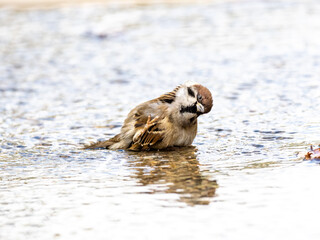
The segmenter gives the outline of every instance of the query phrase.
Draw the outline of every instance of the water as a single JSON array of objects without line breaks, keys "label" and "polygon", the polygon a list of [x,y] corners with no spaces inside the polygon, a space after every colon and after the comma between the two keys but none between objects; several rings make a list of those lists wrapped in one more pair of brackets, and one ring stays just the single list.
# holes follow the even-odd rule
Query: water
[{"label": "water", "polygon": [[[320,211],[319,162],[304,161],[302,156],[312,144],[319,144],[320,118],[318,114],[320,65],[320,6],[318,1],[261,1],[216,2],[203,4],[134,6],[128,7],[94,5],[46,10],[17,11],[8,9],[0,9],[0,181],[0,239],[144,239],[319,239],[318,215]],[[171,151],[138,153],[102,150],[98,151],[81,150],[82,144],[99,139],[105,139],[118,133],[127,113],[137,104],[158,96],[187,80],[196,80],[211,89],[215,105],[210,113],[200,117],[198,134],[192,147]]]}]

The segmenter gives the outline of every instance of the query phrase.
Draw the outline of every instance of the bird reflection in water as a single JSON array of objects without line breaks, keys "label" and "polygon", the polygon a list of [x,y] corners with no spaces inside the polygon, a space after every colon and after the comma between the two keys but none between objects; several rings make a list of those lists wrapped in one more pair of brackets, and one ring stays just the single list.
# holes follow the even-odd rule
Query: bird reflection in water
[{"label": "bird reflection in water", "polygon": [[[129,156],[129,163],[135,171],[132,177],[138,179],[138,182],[144,186],[148,185],[157,184],[151,193],[161,192],[172,193],[176,193],[180,196],[179,201],[185,202],[187,204],[192,206],[197,205],[208,205],[212,197],[214,197],[218,185],[215,180],[210,180],[208,176],[204,175],[199,166],[196,154],[197,149],[194,147],[185,147],[167,151],[132,152],[128,152]],[[165,185],[165,190],[158,185]]]}]

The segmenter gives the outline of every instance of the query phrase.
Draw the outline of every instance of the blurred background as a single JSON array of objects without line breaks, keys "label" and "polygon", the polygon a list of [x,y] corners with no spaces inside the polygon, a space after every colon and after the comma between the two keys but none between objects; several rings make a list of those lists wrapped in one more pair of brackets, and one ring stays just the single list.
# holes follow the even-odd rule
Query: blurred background
[{"label": "blurred background", "polygon": [[[211,0],[200,0],[196,1],[190,0],[1,0],[0,2],[1,6],[6,7],[10,7],[23,8],[21,7],[36,8],[59,7],[69,5],[77,5],[86,3],[90,4],[95,3],[107,4],[120,5],[139,5],[144,4],[142,5],[167,4],[175,4],[179,3],[183,4],[190,3],[196,4],[203,3],[207,3]],[[214,0],[214,2],[227,2],[236,1],[238,0]]]},{"label": "blurred background", "polygon": [[[131,1],[0,0],[0,239],[12,240],[31,239],[209,239],[319,239],[318,217],[320,196],[318,184],[320,176],[319,161],[302,161],[311,144],[320,144],[320,117],[316,114],[319,103],[320,53],[320,3],[316,0],[291,0]],[[105,140],[119,132],[126,115],[137,104],[157,97],[188,80],[197,81],[212,90],[214,106],[210,113],[199,118],[198,134],[192,147],[170,151],[137,153],[103,150],[95,151],[81,150],[83,144],[98,140]]]}]

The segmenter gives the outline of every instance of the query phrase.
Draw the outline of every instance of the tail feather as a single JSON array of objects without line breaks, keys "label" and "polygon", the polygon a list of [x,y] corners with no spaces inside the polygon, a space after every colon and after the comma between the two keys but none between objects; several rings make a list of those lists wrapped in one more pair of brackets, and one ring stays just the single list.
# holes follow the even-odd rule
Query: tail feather
[{"label": "tail feather", "polygon": [[84,149],[91,149],[104,148],[108,148],[111,144],[112,146],[113,142],[111,142],[108,140],[106,141],[101,141],[89,144],[90,145],[86,145],[85,144]]},{"label": "tail feather", "polygon": [[108,140],[104,141],[100,141],[84,146],[84,149],[92,149],[105,148],[107,149],[114,144],[119,142],[120,140],[119,135],[116,135],[116,136]]}]

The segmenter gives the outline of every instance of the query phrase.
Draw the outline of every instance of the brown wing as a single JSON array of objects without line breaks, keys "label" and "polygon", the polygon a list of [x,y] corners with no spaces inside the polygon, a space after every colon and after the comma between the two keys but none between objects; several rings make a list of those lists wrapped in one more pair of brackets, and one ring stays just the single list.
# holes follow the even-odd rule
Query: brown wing
[{"label": "brown wing", "polygon": [[159,100],[164,103],[168,103],[170,104],[174,101],[176,97],[176,93],[180,88],[181,86],[180,85],[178,86],[172,91],[164,94],[159,97],[158,100]]},{"label": "brown wing", "polygon": [[152,149],[157,143],[161,142],[163,138],[164,130],[160,128],[160,123],[161,119],[158,117],[153,118],[152,120],[150,116],[145,120],[145,118],[140,118],[136,121],[135,126],[137,129],[136,133],[133,138],[133,141],[129,149],[135,151]]}]

